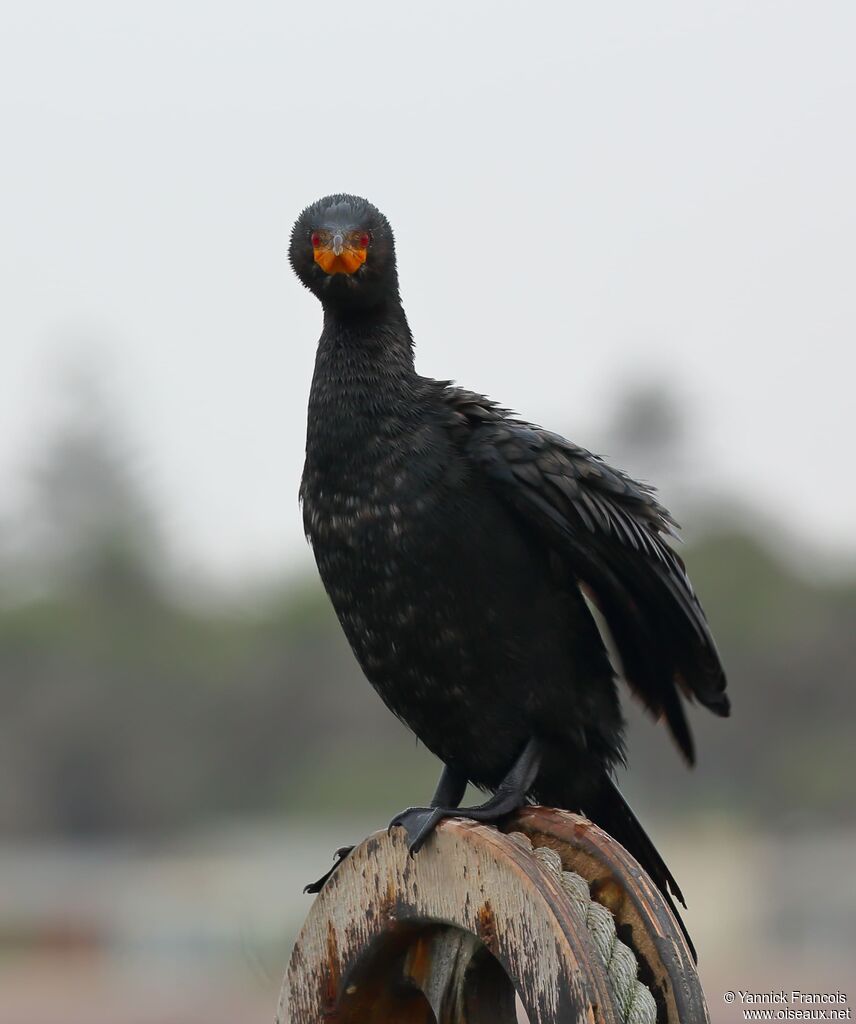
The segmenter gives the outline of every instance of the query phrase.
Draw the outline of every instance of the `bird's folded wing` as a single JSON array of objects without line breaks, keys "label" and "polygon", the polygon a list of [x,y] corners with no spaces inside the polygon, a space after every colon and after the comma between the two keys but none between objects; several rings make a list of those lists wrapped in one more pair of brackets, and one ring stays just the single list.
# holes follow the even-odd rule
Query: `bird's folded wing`
[{"label": "bird's folded wing", "polygon": [[688,578],[682,561],[666,541],[675,536],[676,524],[649,487],[608,466],[600,458],[553,433],[521,421],[483,397],[454,387],[445,389],[467,457],[518,515],[524,528],[534,530],[565,561],[589,600],[601,611],[618,650],[623,676],[655,715],[665,717],[680,748],[689,761],[694,760],[692,740],[678,692],[696,699],[719,715],[728,715],[724,673],[704,614]]}]

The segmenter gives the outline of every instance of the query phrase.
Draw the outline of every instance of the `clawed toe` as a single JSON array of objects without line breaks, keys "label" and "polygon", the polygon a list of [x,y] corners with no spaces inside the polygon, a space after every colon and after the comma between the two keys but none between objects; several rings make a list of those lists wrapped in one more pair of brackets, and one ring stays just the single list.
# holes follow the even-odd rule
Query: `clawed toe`
[{"label": "clawed toe", "polygon": [[403,827],[407,833],[408,841],[408,850],[411,856],[415,855],[422,847],[439,821],[449,813],[442,808],[422,807],[412,807],[403,811],[394,817],[388,826],[388,833],[395,827]]},{"label": "clawed toe", "polygon": [[334,862],[331,868],[320,878],[314,882],[307,884],[302,891],[306,894],[316,894],[320,892],[324,885],[346,858],[354,848],[353,846],[345,846],[336,850],[334,856]]}]

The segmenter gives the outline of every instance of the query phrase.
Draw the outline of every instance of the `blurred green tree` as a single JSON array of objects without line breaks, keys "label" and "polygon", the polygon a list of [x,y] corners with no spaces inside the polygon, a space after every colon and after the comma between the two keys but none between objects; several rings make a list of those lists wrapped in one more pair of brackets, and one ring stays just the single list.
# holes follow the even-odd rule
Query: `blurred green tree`
[{"label": "blurred green tree", "polygon": [[[6,834],[159,834],[225,815],[370,811],[381,821],[400,806],[430,792],[436,765],[372,693],[347,647],[317,578],[283,581],[280,587],[219,608],[172,598],[173,560],[117,412],[94,381],[75,382],[70,407],[34,474],[33,504],[23,522],[5,525],[29,539],[16,547],[16,598],[0,606],[0,831]],[[840,763],[854,727],[849,694],[856,581],[829,583],[804,579],[766,533],[744,515],[720,520],[684,552],[723,651],[731,682],[735,713],[727,723],[694,713],[700,757],[693,777],[682,769],[663,732],[632,712],[631,766],[625,785],[633,798],[662,814],[711,808],[769,823],[788,816],[853,815],[851,784]],[[650,394],[620,402],[613,437],[627,440],[625,465],[632,473],[643,460],[676,458],[683,429],[667,398]]]}]

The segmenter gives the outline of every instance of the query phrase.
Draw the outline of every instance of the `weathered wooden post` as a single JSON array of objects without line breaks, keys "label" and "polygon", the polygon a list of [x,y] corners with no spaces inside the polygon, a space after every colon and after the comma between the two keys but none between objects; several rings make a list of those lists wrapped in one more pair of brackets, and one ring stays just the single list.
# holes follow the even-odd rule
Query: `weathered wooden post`
[{"label": "weathered wooden post", "polygon": [[596,826],[575,814],[530,806],[514,816],[503,831],[460,819],[445,820],[417,858],[408,857],[403,830],[375,833],[354,850],[317,897],[295,944],[283,988],[278,1024],[516,1024],[515,992],[533,1024],[702,1024],[708,1020],[706,1005],[684,937],[660,894],[633,858]]}]

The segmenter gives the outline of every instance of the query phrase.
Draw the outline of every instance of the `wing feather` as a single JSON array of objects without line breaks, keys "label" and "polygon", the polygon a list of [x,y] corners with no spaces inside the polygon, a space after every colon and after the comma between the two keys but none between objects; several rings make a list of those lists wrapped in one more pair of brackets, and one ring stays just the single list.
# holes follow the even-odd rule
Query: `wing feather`
[{"label": "wing feather", "polygon": [[560,436],[520,420],[482,396],[446,386],[443,394],[455,412],[462,445],[469,459],[521,519],[523,526],[537,532],[564,560],[604,616],[618,648],[626,681],[655,715],[665,717],[678,746],[691,763],[694,757],[693,743],[680,695],[696,699],[719,715],[729,714],[725,676],[707,621],[680,558],[666,541],[676,536],[676,524],[649,486],[638,482]]}]

